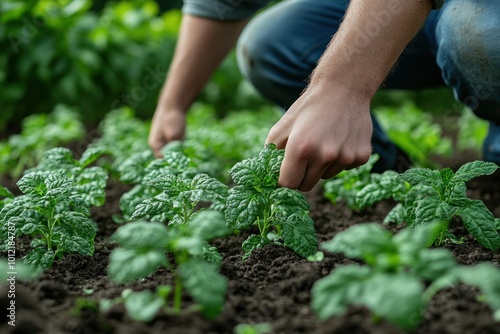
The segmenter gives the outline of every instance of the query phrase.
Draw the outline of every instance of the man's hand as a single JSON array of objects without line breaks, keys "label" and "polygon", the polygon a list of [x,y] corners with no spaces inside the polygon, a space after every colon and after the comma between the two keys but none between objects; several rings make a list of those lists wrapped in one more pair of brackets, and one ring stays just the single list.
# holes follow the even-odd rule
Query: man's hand
[{"label": "man's hand", "polygon": [[[281,186],[308,191],[322,178],[331,178],[342,170],[359,166],[367,161],[371,152],[371,135],[373,130],[369,110],[371,99],[405,47],[422,26],[431,8],[432,1],[384,0],[351,0],[342,24],[319,61],[306,91],[291,107],[280,121],[271,129],[266,142],[276,144],[278,148],[285,148],[285,157],[281,168],[279,182]],[[384,16],[384,21],[376,20],[380,15]]]},{"label": "man's hand", "polygon": [[157,158],[161,157],[160,149],[166,144],[171,141],[184,139],[186,124],[186,112],[175,109],[168,109],[158,108],[154,114],[149,135],[148,142],[154,153]]},{"label": "man's hand", "polygon": [[318,84],[310,87],[290,108],[279,122],[274,125],[266,139],[266,143],[275,143],[278,148],[285,148],[285,156],[281,169],[279,182],[280,186],[307,191],[311,190],[321,178],[328,179],[345,169],[353,168],[363,164],[369,159],[371,152],[371,137],[373,129],[369,109],[370,100],[365,98],[358,98],[343,89],[336,89],[330,86]]}]

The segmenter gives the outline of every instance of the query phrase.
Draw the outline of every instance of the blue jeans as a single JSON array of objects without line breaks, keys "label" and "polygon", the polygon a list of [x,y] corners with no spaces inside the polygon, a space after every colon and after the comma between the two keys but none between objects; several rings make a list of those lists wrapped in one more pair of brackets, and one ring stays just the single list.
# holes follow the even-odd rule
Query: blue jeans
[{"label": "blue jeans", "polygon": [[[471,108],[477,116],[490,121],[490,130],[484,145],[484,160],[500,162],[500,0],[448,0],[442,9],[431,12],[423,27],[403,52],[395,68],[389,75],[383,85],[385,89],[414,89],[431,88],[446,85],[452,88],[457,99]],[[306,82],[339,25],[346,11],[348,0],[285,0],[263,12],[250,21],[240,37],[237,49],[239,67],[242,72],[265,97],[286,109],[297,99],[306,86]],[[372,139],[373,151],[382,155],[376,170],[398,169],[398,165],[406,163],[373,116],[374,130]],[[388,7],[388,12],[373,13],[373,22],[383,24],[384,18],[392,8]]]}]

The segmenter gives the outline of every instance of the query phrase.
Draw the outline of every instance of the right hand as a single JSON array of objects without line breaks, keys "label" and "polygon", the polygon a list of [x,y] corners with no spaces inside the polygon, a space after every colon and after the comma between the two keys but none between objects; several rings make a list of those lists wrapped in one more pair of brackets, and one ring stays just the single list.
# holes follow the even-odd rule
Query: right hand
[{"label": "right hand", "polygon": [[175,140],[183,140],[185,136],[186,120],[186,112],[178,109],[173,109],[157,108],[153,116],[148,141],[149,146],[151,147],[156,157],[158,158],[162,157],[160,149],[168,143]]}]

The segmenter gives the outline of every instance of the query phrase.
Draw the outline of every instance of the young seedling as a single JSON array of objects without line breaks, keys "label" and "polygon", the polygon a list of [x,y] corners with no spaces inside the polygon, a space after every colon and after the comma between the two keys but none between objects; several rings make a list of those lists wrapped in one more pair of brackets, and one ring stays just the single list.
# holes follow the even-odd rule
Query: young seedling
[{"label": "young seedling", "polygon": [[27,174],[19,180],[18,185],[24,195],[16,197],[0,211],[0,222],[2,238],[6,237],[9,228],[14,227],[16,237],[27,235],[34,237],[30,245],[32,249],[24,260],[35,267],[50,268],[55,258],[59,258],[68,253],[78,253],[90,256],[93,252],[93,242],[96,230],[89,217],[88,205],[76,190],[72,181],[62,169],[50,172],[32,172]]},{"label": "young seedling", "polygon": [[96,147],[87,149],[82,155],[80,159],[74,159],[73,154],[68,148],[58,147],[45,151],[39,164],[34,168],[27,170],[27,172],[49,172],[57,170],[64,170],[73,183],[73,187],[77,192],[89,206],[100,206],[104,204],[105,198],[105,189],[108,177],[107,172],[102,168],[98,166],[91,166],[99,157],[105,153],[101,148]]},{"label": "young seedling", "polygon": [[[181,310],[181,300],[183,288],[187,290],[206,317],[215,317],[221,311],[225,297],[226,285],[225,279],[218,271],[218,267],[222,259],[215,248],[206,243],[210,240],[227,235],[228,231],[223,215],[220,211],[200,211],[188,224],[178,224],[166,226],[160,223],[138,221],[129,223],[121,227],[112,235],[111,240],[118,242],[121,247],[117,248],[111,253],[108,269],[108,274],[110,278],[119,283],[126,283],[147,276],[152,273],[159,267],[169,268],[173,273],[174,277],[172,304],[167,303],[167,295],[163,293],[155,296],[147,291],[143,296],[133,298],[145,300],[155,306],[151,312],[156,312],[161,308],[165,308],[166,312],[178,314]],[[172,254],[175,259],[174,263],[168,260],[167,253]],[[163,302],[158,301],[159,297]]]},{"label": "young seedling", "polygon": [[7,202],[0,212],[0,232],[2,239],[7,241],[13,230],[16,237],[27,235],[34,237],[30,245],[32,249],[24,258],[25,262],[38,269],[45,269],[50,267],[56,258],[61,258],[64,254],[73,253],[79,253],[85,255],[92,255],[94,250],[94,239],[96,232],[95,223],[90,220],[90,206],[103,204],[104,198],[104,188],[107,177],[106,173],[98,167],[85,168],[98,157],[99,153],[91,150],[84,153],[80,160],[74,160],[69,150],[61,148],[56,148],[45,152],[40,165],[22,177],[17,184],[19,188],[24,195],[18,196]]},{"label": "young seedling", "polygon": [[373,154],[370,158],[367,163],[359,167],[349,170],[343,171],[337,175],[335,177],[325,181],[323,185],[323,193],[326,198],[330,200],[334,205],[341,201],[345,201],[348,207],[354,210],[359,210],[360,208],[357,202],[357,195],[360,190],[367,185],[371,184],[374,174],[370,172],[374,164],[378,161],[379,157],[377,154]]},{"label": "young seedling", "polygon": [[[90,300],[84,300],[80,302],[84,308],[90,309],[101,312],[106,312],[116,305],[122,304],[124,305],[128,315],[132,320],[142,322],[151,322],[158,314],[163,309],[167,314],[172,313],[168,305],[168,299],[171,295],[172,287],[168,285],[161,285],[156,287],[154,292],[150,290],[134,291],[130,289],[124,289],[121,294],[121,296],[113,299],[100,299],[98,302]],[[76,311],[80,311],[78,308]]]},{"label": "young seedling", "polygon": [[[175,195],[168,196],[162,192],[160,177],[174,178],[180,180],[192,180],[198,173],[196,166],[184,154],[177,152],[164,152],[163,158],[154,160],[147,162],[150,151],[145,151],[137,154],[126,160],[118,170],[121,172],[121,180],[127,183],[137,184],[132,189],[124,194],[120,200],[120,207],[125,221],[133,219],[144,219],[161,222],[172,219],[175,214],[170,208],[177,199]],[[167,190],[174,192],[176,188]],[[179,191],[184,191],[184,189],[176,189]],[[178,185],[183,181],[177,181]]]},{"label": "young seedling", "polygon": [[218,210],[223,210],[228,192],[228,187],[216,179],[204,174],[198,174],[191,179],[184,178],[170,174],[165,174],[157,177],[146,183],[161,191],[158,195],[144,200],[141,204],[137,205],[134,212],[130,220],[143,219],[158,221],[165,221],[166,217],[170,224],[187,224],[198,211],[195,207],[202,201],[212,203],[210,208]]},{"label": "young seedling", "polygon": [[313,222],[309,215],[309,205],[303,195],[297,191],[291,189],[278,187],[279,170],[284,156],[284,150],[277,150],[274,144],[268,144],[260,153],[258,157],[244,160],[233,166],[230,170],[230,174],[236,186],[230,189],[225,211],[227,223],[229,228],[238,230],[248,228],[254,225],[258,227],[260,234],[251,234],[242,246],[245,253],[244,258],[247,258],[254,249],[261,247],[272,242],[283,244],[293,250],[302,257],[307,257],[315,254],[317,249],[317,240]]},{"label": "young seedling", "polygon": [[463,165],[454,173],[449,167],[438,171],[425,168],[413,168],[398,177],[399,180],[408,182],[412,187],[419,186],[425,186],[431,190],[430,194],[415,201],[406,207],[406,221],[409,226],[413,226],[430,223],[436,220],[446,223],[436,240],[435,244],[440,245],[448,238],[456,239],[454,235],[448,230],[448,226],[453,216],[459,216],[462,222],[467,229],[481,245],[496,252],[500,246],[500,236],[496,228],[495,219],[493,215],[481,200],[474,200],[467,198],[465,182],[482,175],[489,175],[495,172],[499,167],[493,163],[474,161]]},{"label": "young seedling", "polygon": [[326,319],[332,316],[344,314],[350,305],[364,306],[371,310],[375,319],[382,317],[403,329],[410,329],[418,326],[421,321],[424,308],[436,292],[459,281],[481,289],[483,299],[500,317],[500,292],[497,287],[500,280],[500,269],[489,263],[483,263],[473,266],[461,266],[456,263],[451,252],[445,249],[428,249],[430,245],[443,228],[443,223],[434,223],[420,225],[413,229],[405,229],[393,236],[379,224],[367,223],[354,226],[338,234],[330,241],[324,243],[320,246],[326,251],[343,254],[349,258],[365,261],[366,266],[348,265],[335,268],[330,274],[315,282],[312,288],[312,308],[320,319]]}]

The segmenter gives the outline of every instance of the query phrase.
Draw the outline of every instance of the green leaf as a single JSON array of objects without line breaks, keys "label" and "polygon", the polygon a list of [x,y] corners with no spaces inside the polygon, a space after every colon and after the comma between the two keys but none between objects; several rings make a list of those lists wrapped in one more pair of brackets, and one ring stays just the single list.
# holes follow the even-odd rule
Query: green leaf
[{"label": "green leaf", "polygon": [[186,251],[190,255],[194,257],[199,257],[203,255],[204,249],[206,242],[198,237],[188,236],[180,237],[176,238],[172,247],[176,252]]},{"label": "green leaf", "polygon": [[24,258],[25,263],[28,264],[34,268],[41,269],[47,269],[51,267],[54,261],[55,254],[52,250],[48,250],[45,248],[39,247],[41,248],[36,248],[31,250]]},{"label": "green leaf", "polygon": [[78,236],[64,236],[62,239],[62,246],[64,250],[73,253],[78,253],[84,255],[92,255],[94,252],[94,246],[93,242],[90,242]]},{"label": "green leaf", "polygon": [[231,177],[236,184],[240,186],[253,187],[262,187],[262,179],[266,173],[266,169],[264,164],[255,158],[250,158],[235,164],[229,171]]},{"label": "green leaf", "polygon": [[282,226],[282,238],[285,245],[295,251],[299,255],[305,258],[315,254],[318,249],[318,243],[313,221],[308,215],[299,215],[295,214],[290,216]]},{"label": "green leaf", "polygon": [[452,207],[447,203],[435,197],[428,196],[423,199],[419,201],[415,209],[415,225],[424,224],[430,223],[434,221],[449,222],[454,214]]},{"label": "green leaf", "polygon": [[14,198],[14,196],[8,189],[1,185],[0,186],[0,197]]},{"label": "green leaf", "polygon": [[113,280],[119,283],[126,283],[147,276],[156,270],[157,267],[162,266],[167,266],[168,263],[165,251],[156,249],[156,250],[141,251],[136,249],[131,249],[117,248],[112,251],[110,255],[110,259],[108,267],[108,276]]},{"label": "green leaf", "polygon": [[228,195],[228,187],[216,179],[211,177],[206,174],[197,174],[191,182],[191,189],[184,192],[191,202],[196,203],[200,201],[225,202]]},{"label": "green leaf", "polygon": [[465,164],[458,169],[452,179],[452,182],[456,183],[461,182],[466,182],[476,177],[484,175],[490,175],[494,173],[499,167],[499,166],[494,163],[490,162],[478,161],[474,161]]},{"label": "green leaf", "polygon": [[396,252],[396,247],[392,241],[392,234],[380,225],[375,223],[366,223],[355,225],[346,230],[336,234],[332,240],[322,243],[321,249],[336,253],[342,253],[351,258],[370,260],[373,256],[375,254],[383,252],[392,253]]},{"label": "green leaf", "polygon": [[18,218],[25,215],[24,213],[27,209],[27,207],[31,207],[33,204],[28,197],[24,195],[25,196],[19,196],[14,199],[5,205],[0,211],[0,226],[6,225],[8,221],[14,218]]},{"label": "green leaf", "polygon": [[457,266],[457,264],[453,255],[449,250],[445,249],[423,249],[420,253],[417,260],[412,265],[411,271],[417,276],[427,280],[432,281],[439,278],[444,276],[451,270]]},{"label": "green leaf", "polygon": [[261,186],[266,187],[276,188],[278,185],[279,174],[282,162],[284,157],[285,152],[282,148],[281,150],[276,149],[276,145],[272,144],[267,144],[266,146],[259,154],[258,160],[265,166],[265,174],[262,175],[261,182]]},{"label": "green leaf", "polygon": [[466,198],[467,196],[466,191],[467,193],[467,187],[465,183],[466,182],[457,182],[459,183],[454,183],[454,185],[451,196],[454,199]]},{"label": "green leaf", "polygon": [[265,206],[265,201],[261,194],[257,191],[248,189],[242,186],[235,186],[229,190],[229,194],[226,205],[226,210],[225,214],[227,225],[230,229],[242,229],[247,228],[256,222]]},{"label": "green leaf", "polygon": [[459,211],[463,223],[467,229],[483,247],[497,252],[500,247],[500,236],[498,231],[496,230],[495,219],[493,215],[481,200],[477,200],[463,199],[458,203],[460,208]]},{"label": "green leaf", "polygon": [[144,219],[148,220],[152,220],[156,216],[160,216],[164,215],[170,211],[173,207],[171,202],[163,200],[158,197],[149,198],[145,199],[142,203],[136,206],[134,211],[130,219],[131,220]]},{"label": "green leaf", "polygon": [[169,167],[178,171],[182,171],[188,169],[191,160],[182,153],[173,151],[166,151],[164,152],[163,153],[163,158],[161,159],[165,166],[169,166]]},{"label": "green leaf", "polygon": [[365,305],[374,313],[385,318],[392,323],[403,329],[411,329],[419,325],[424,304],[422,296],[424,289],[423,285],[418,278],[406,273],[386,274],[388,273],[376,273],[364,283],[363,293],[358,303],[355,299],[353,304]]},{"label": "green leaf", "polygon": [[61,147],[57,147],[45,151],[39,164],[42,168],[46,170],[63,169],[69,169],[73,167],[77,166],[77,161],[74,159],[73,154],[68,148]]},{"label": "green leaf", "polygon": [[260,235],[255,234],[251,234],[242,244],[242,250],[243,248],[245,254],[244,255],[243,260],[247,259],[250,255],[252,251],[256,249],[261,248],[270,243],[269,239],[265,238]]},{"label": "green leaf", "polygon": [[119,165],[117,169],[120,174],[120,180],[125,183],[130,184],[137,184],[142,181],[146,171],[146,168],[154,158],[153,152],[149,150],[136,153],[131,156],[120,165]]},{"label": "green leaf", "polygon": [[376,183],[371,183],[362,188],[360,191],[356,193],[355,202],[357,208],[362,209],[369,207],[378,202],[384,199],[390,198],[393,193],[389,189],[385,189]]},{"label": "green leaf", "polygon": [[41,196],[45,195],[47,191],[47,187],[45,183],[45,178],[43,174],[38,172],[32,172],[23,176],[17,183],[17,185],[21,191],[25,194],[36,195]]},{"label": "green leaf", "polygon": [[361,300],[363,293],[363,283],[373,275],[369,267],[364,267],[353,265],[349,265],[336,268],[328,275],[316,281],[313,285],[311,291],[311,306],[316,315],[322,320],[326,320],[332,316],[344,314],[350,304],[353,302]]},{"label": "green leaf", "polygon": [[21,231],[24,234],[28,235],[34,233],[40,226],[39,224],[33,223],[27,223],[22,226]]},{"label": "green leaf", "polygon": [[428,185],[434,185],[437,181],[441,181],[441,179],[439,171],[426,168],[411,168],[404,173],[397,177],[413,185],[423,184]]},{"label": "green leaf", "polygon": [[390,274],[373,272],[367,267],[360,267],[352,265],[335,268],[331,274],[315,282],[312,288],[312,308],[319,318],[324,320],[334,315],[340,315],[344,314],[349,305],[367,306],[376,315],[385,317],[392,323],[404,329],[410,329],[420,324],[421,311],[424,305],[422,300],[423,286],[417,278],[405,273]]},{"label": "green leaf", "polygon": [[178,268],[179,274],[186,289],[191,296],[201,308],[204,315],[209,318],[215,318],[221,311],[224,303],[227,286],[226,280],[222,275],[218,273],[217,266],[214,265],[201,260],[192,259],[181,264]]},{"label": "green leaf", "polygon": [[402,229],[400,232],[393,236],[392,240],[397,247],[400,255],[403,259],[404,263],[411,265],[414,258],[418,257],[421,251],[426,250],[434,241],[439,233],[448,226],[448,224],[435,221],[431,222],[432,223],[418,225],[413,228]]},{"label": "green leaf", "polygon": [[281,219],[285,219],[295,213],[300,213],[301,211],[308,212],[310,208],[309,204],[303,194],[302,195],[299,191],[287,188],[277,188],[271,192],[269,199],[270,203],[272,203],[272,211],[276,212],[281,218]]},{"label": "green leaf", "polygon": [[450,183],[454,175],[454,174],[450,167],[442,169],[439,172],[442,182],[445,186],[448,186]]},{"label": "green leaf", "polygon": [[81,168],[85,168],[89,165],[96,161],[98,158],[107,153],[105,148],[98,146],[94,146],[86,149],[84,153],[82,155],[79,161]]},{"label": "green leaf", "polygon": [[222,212],[211,210],[205,210],[203,211],[198,211],[194,217],[190,222],[191,230],[194,236],[198,237],[202,240],[210,240],[228,235],[231,231],[227,228],[224,214]]},{"label": "green leaf", "polygon": [[76,235],[83,238],[87,240],[93,240],[96,234],[96,230],[89,218],[86,214],[80,212],[68,211],[61,214],[60,219],[61,224],[67,229]]},{"label": "green leaf", "polygon": [[166,175],[161,175],[150,181],[147,184],[156,188],[164,192],[170,198],[174,198],[184,191],[191,190],[189,182],[185,180],[183,180],[176,176],[171,174]]},{"label": "green leaf", "polygon": [[203,248],[203,258],[208,262],[214,264],[218,266],[222,263],[222,255],[218,252],[217,248],[208,244],[205,244]]},{"label": "green leaf", "polygon": [[123,247],[127,249],[163,249],[166,244],[169,235],[167,227],[160,223],[140,221],[132,222],[118,228],[114,234],[109,239],[118,242]]},{"label": "green leaf", "polygon": [[481,291],[481,297],[492,309],[494,311],[498,312],[500,309],[500,283],[500,269],[491,263],[485,262],[472,266],[462,266],[455,269],[454,273],[457,278],[464,283],[479,288]]},{"label": "green leaf", "polygon": [[165,300],[155,294],[149,290],[145,290],[138,292],[133,292],[126,296],[124,303],[130,318],[136,321],[149,322],[155,318],[158,313],[165,304]]},{"label": "green leaf", "polygon": [[391,209],[391,210],[383,220],[383,224],[393,223],[400,224],[404,222],[406,218],[406,210],[402,204],[398,203],[396,206]]}]

